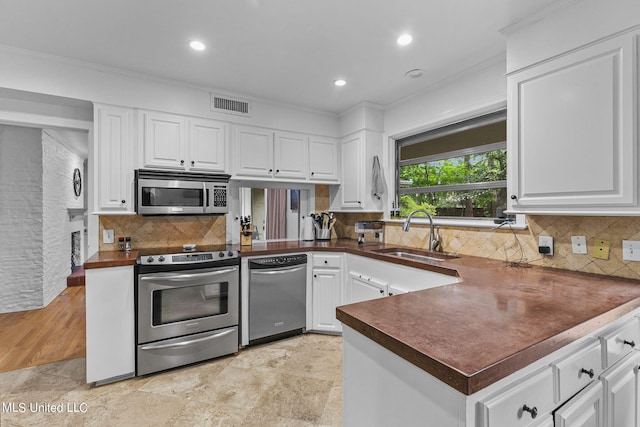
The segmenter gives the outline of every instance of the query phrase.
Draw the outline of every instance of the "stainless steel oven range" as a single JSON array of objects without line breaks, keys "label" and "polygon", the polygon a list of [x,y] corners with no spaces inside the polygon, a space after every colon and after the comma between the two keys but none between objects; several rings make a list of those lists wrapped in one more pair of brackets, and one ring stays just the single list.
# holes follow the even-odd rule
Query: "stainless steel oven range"
[{"label": "stainless steel oven range", "polygon": [[207,246],[189,252],[182,248],[142,249],[137,260],[135,287],[136,311],[136,375],[138,376],[238,352],[239,296],[239,252],[223,246]]}]

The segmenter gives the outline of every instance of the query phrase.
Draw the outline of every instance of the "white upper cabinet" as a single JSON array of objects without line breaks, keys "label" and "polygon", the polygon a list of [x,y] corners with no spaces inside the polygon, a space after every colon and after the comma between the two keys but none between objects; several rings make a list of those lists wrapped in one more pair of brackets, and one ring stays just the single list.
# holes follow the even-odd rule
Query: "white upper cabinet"
[{"label": "white upper cabinet", "polygon": [[235,130],[234,150],[233,154],[234,160],[234,174],[240,176],[246,176],[268,178],[273,177],[273,132],[267,129],[247,126],[237,126]]},{"label": "white upper cabinet", "polygon": [[341,186],[331,188],[331,210],[356,211],[383,211],[383,198],[372,194],[373,159],[376,155],[381,157],[382,145],[381,133],[373,131],[363,130],[342,138],[340,146],[341,156]]},{"label": "white upper cabinet", "polygon": [[303,182],[308,181],[334,183],[338,181],[337,169],[338,159],[337,140],[323,137],[310,137],[304,134],[289,132],[275,131],[264,128],[249,126],[236,126],[234,135],[233,152],[234,175],[240,178],[245,177],[294,182]]},{"label": "white upper cabinet", "polygon": [[96,104],[94,108],[95,126],[94,159],[94,167],[95,187],[97,194],[94,211],[100,214],[135,214],[135,207],[133,193],[135,147],[134,128],[134,109]]},{"label": "white upper cabinet", "polygon": [[187,171],[216,172],[226,172],[226,150],[228,127],[226,123],[207,119],[191,118],[183,116],[165,113],[146,111],[141,112],[143,148],[143,163],[145,168],[158,168]]},{"label": "white upper cabinet", "polygon": [[141,113],[142,117],[142,133],[144,156],[143,160],[145,167],[155,167],[182,170],[186,167],[185,163],[186,155],[185,151],[186,131],[186,126],[185,119],[181,116],[164,113],[145,111]]},{"label": "white upper cabinet", "polygon": [[312,136],[309,140],[309,178],[313,181],[333,181],[337,182],[339,179],[339,140],[331,138]]},{"label": "white upper cabinet", "polygon": [[342,174],[343,178],[341,188],[340,206],[344,208],[364,208],[365,193],[364,195],[365,183],[363,182],[364,156],[364,144],[365,146],[364,131],[343,139],[342,144],[342,157],[343,161]]},{"label": "white upper cabinet", "polygon": [[638,106],[637,33],[629,33],[595,43],[513,73],[508,76],[508,100],[509,210],[515,213],[582,214],[624,215],[640,213],[638,177],[638,145],[637,134]]},{"label": "white upper cabinet", "polygon": [[203,119],[189,119],[189,169],[196,171],[227,172],[227,167],[226,154],[228,127],[226,123]]},{"label": "white upper cabinet", "polygon": [[275,132],[274,137],[274,168],[273,177],[281,178],[306,179],[308,174],[309,152],[309,141],[308,136],[299,134],[279,132]]}]

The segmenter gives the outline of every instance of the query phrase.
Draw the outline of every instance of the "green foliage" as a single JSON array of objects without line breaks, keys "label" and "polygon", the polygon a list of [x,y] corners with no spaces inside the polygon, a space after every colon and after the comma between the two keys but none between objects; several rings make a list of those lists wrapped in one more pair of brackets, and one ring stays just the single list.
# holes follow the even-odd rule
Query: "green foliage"
[{"label": "green foliage", "polygon": [[[444,185],[451,185],[506,180],[506,150],[502,149],[474,155],[458,157],[405,166],[400,169],[400,180],[411,181],[410,188],[433,187]],[[436,214],[436,208],[447,215],[468,216],[480,216],[489,217],[494,216],[496,207],[501,206],[506,206],[506,188],[498,189],[445,191],[437,191],[401,196],[401,215],[406,216],[413,209],[423,208]]]},{"label": "green foliage", "polygon": [[400,214],[402,217],[406,217],[413,211],[419,209],[423,209],[433,216],[437,215],[436,214],[436,207],[425,202],[418,204],[412,197],[415,195],[403,195],[400,199]]}]

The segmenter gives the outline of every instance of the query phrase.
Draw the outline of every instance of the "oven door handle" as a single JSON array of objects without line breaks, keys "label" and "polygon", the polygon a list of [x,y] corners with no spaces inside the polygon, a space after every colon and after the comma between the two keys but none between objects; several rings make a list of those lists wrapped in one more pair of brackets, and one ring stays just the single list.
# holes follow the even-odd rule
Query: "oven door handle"
[{"label": "oven door handle", "polygon": [[184,274],[163,274],[151,275],[143,276],[138,279],[141,281],[145,281],[159,282],[163,281],[174,282],[180,282],[189,281],[195,279],[204,279],[230,273],[233,273],[237,271],[237,267],[232,267],[234,268],[213,271],[204,273]]},{"label": "oven door handle", "polygon": [[140,347],[140,350],[152,350],[174,348],[179,348],[185,346],[218,338],[228,335],[234,332],[234,329],[228,329],[228,330],[212,335],[201,338],[185,341],[175,343],[165,344],[155,344],[147,345]]}]

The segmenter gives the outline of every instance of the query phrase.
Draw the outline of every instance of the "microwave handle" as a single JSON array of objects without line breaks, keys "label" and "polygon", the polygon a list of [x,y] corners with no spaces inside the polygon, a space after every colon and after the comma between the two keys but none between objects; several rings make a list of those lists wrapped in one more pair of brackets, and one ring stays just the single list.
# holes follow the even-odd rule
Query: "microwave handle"
[{"label": "microwave handle", "polygon": [[203,183],[203,188],[205,192],[205,207],[209,207],[210,202],[209,201],[209,190],[207,187],[206,183]]}]

